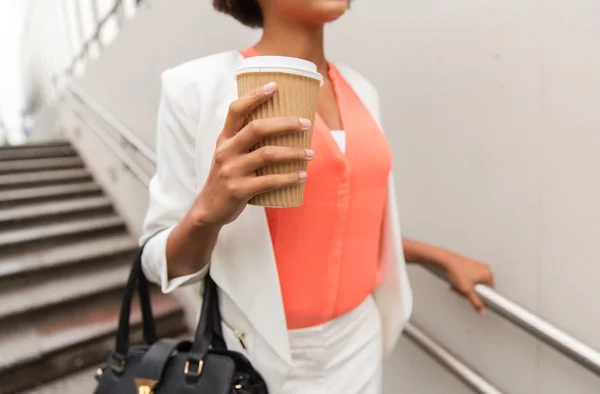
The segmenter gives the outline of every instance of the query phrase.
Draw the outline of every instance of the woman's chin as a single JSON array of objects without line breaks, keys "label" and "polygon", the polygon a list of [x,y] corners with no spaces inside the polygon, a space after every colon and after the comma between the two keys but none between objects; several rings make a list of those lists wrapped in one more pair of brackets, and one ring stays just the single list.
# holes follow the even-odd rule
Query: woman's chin
[{"label": "woman's chin", "polygon": [[336,20],[344,15],[348,9],[348,2],[344,0],[322,0],[321,9],[319,13],[322,17],[324,22],[331,22]]}]

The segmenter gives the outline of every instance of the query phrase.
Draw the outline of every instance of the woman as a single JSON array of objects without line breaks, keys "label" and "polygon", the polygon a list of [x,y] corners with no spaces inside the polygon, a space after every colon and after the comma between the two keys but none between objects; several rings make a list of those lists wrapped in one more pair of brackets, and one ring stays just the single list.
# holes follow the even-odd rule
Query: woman
[{"label": "woman", "polygon": [[[163,91],[159,110],[157,136],[158,170],[150,185],[150,203],[141,240],[146,243],[143,259],[145,273],[167,292],[185,284],[199,282],[209,272],[219,287],[224,334],[229,347],[246,355],[265,378],[271,393],[380,393],[382,354],[390,352],[411,312],[412,298],[404,261],[434,264],[445,270],[454,288],[467,297],[483,315],[485,308],[473,289],[477,283],[493,284],[488,266],[432,246],[400,237],[391,177],[391,151],[379,127],[377,93],[371,84],[352,69],[327,63],[323,48],[323,25],[342,16],[348,8],[348,0],[214,0],[215,8],[230,15],[247,26],[264,28],[262,39],[252,48],[213,55],[168,70],[162,76]],[[318,113],[314,126],[309,120],[294,118],[269,119],[244,125],[248,113],[277,93],[277,85],[272,82],[238,100],[233,77],[244,57],[260,55],[301,57],[315,63],[326,81],[319,94]],[[253,195],[306,181],[305,201],[301,207],[290,209],[266,209],[246,204]],[[274,134],[306,132],[314,127],[312,150],[268,147],[249,153],[249,149],[262,139]],[[257,177],[256,170],[268,163],[310,161],[307,172]]]}]

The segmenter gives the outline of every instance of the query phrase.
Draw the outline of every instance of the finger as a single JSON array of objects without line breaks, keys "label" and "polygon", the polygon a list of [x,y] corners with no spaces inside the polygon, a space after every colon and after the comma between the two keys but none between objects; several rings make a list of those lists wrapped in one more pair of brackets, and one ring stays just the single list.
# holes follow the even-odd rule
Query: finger
[{"label": "finger", "polygon": [[490,287],[495,287],[494,276],[492,272],[490,271],[488,275],[487,282]]},{"label": "finger", "polygon": [[485,305],[475,291],[468,291],[466,295],[469,300],[473,306],[482,316],[486,316],[486,310]]},{"label": "finger", "polygon": [[241,164],[244,169],[246,174],[253,172],[260,168],[270,164],[292,162],[299,162],[312,160],[314,157],[314,152],[308,149],[272,146],[264,146],[244,156],[241,161]]},{"label": "finger", "polygon": [[311,126],[311,121],[307,119],[295,117],[289,117],[285,118],[277,118],[257,119],[247,124],[235,137],[233,142],[237,149],[241,151],[246,151],[264,139],[269,137],[283,134],[303,132],[310,130]]},{"label": "finger", "polygon": [[270,191],[300,184],[306,180],[307,174],[303,171],[298,172],[294,172],[286,174],[278,174],[261,176],[250,178],[248,185],[248,194],[250,197]]},{"label": "finger", "polygon": [[246,121],[246,118],[252,111],[272,97],[277,92],[277,86],[275,82],[271,82],[241,97],[232,103],[229,108],[222,134],[226,137],[232,138],[244,125]]}]

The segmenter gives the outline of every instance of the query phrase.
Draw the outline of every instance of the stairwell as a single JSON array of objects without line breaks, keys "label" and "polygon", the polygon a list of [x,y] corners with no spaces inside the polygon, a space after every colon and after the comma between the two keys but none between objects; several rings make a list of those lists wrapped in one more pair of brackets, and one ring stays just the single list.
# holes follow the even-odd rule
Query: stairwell
[{"label": "stairwell", "polygon": [[[58,141],[18,147],[0,147],[0,394],[28,393],[92,393],[94,369],[104,360],[108,350],[112,348],[122,293],[128,274],[129,266],[137,245],[101,188],[94,180],[75,150],[67,142]],[[171,336],[185,334],[186,328],[181,309],[173,299],[154,290],[153,305],[159,335]],[[135,306],[132,318],[137,328],[132,333],[136,341],[141,340],[139,309]]]}]

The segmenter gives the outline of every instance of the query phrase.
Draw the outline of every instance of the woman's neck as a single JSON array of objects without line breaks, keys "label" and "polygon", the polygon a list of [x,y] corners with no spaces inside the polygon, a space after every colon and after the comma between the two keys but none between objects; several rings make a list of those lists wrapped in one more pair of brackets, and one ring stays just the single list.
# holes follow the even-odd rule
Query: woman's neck
[{"label": "woman's neck", "polygon": [[324,52],[324,30],[323,26],[304,26],[287,24],[265,18],[264,30],[261,40],[255,45],[255,49],[262,55],[270,55],[287,56],[301,58],[312,62],[317,65],[318,71],[324,75],[327,75],[328,67]]}]

